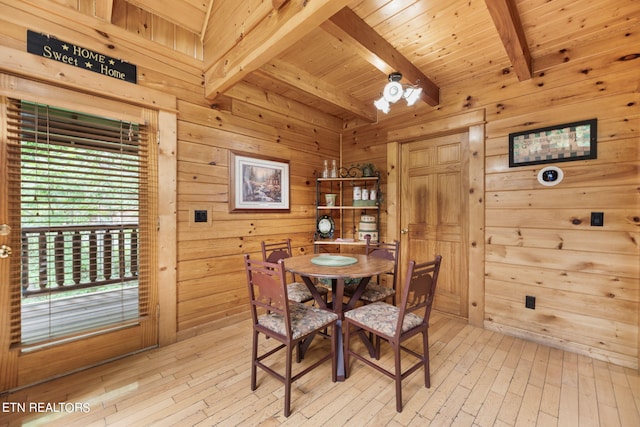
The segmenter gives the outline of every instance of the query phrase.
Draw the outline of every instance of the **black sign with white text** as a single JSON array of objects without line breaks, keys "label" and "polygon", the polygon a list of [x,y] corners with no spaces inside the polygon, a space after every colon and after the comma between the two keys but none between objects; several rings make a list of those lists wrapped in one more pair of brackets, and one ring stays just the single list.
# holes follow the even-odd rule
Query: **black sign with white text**
[{"label": "black sign with white text", "polygon": [[137,83],[137,70],[136,66],[124,61],[110,57],[106,55],[58,39],[52,36],[42,34],[27,30],[27,52],[97,73],[131,83]]}]

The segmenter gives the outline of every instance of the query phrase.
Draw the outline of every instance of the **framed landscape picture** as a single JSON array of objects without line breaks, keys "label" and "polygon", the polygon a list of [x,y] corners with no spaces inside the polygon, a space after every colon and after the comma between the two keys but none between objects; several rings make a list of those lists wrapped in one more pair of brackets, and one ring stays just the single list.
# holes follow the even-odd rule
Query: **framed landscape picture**
[{"label": "framed landscape picture", "polygon": [[262,211],[285,212],[290,212],[289,181],[289,162],[265,157],[231,152],[230,164],[230,212]]},{"label": "framed landscape picture", "polygon": [[583,121],[576,122],[509,134],[509,167],[580,160],[597,158],[597,118]]}]

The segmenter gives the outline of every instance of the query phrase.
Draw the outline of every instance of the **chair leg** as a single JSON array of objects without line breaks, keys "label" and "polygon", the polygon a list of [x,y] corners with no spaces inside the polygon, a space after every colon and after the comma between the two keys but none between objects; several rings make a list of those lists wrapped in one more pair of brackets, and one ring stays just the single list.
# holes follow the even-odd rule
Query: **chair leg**
[{"label": "chair leg", "polygon": [[401,413],[403,408],[402,401],[402,381],[401,360],[401,356],[400,343],[394,343],[395,369],[395,374],[396,396],[396,406],[397,412]]},{"label": "chair leg", "polygon": [[285,389],[284,416],[287,417],[290,415],[291,411],[290,405],[291,399],[291,387],[293,351],[295,349],[292,347],[297,347],[297,344],[292,346],[287,346],[287,351],[286,362],[284,383]]},{"label": "chair leg", "polygon": [[430,368],[429,355],[428,334],[428,330],[423,330],[423,354],[424,360],[425,382],[425,387],[430,389]]},{"label": "chair leg", "polygon": [[[343,321],[344,343],[343,341],[344,364],[344,369],[345,379],[349,377],[350,369],[350,329],[351,329],[350,325],[347,321]],[[332,331],[332,335],[335,335],[335,328],[333,333]]]},{"label": "chair leg", "polygon": [[299,341],[296,345],[296,354],[297,354],[296,358],[296,362],[299,363],[302,361],[303,357],[303,351],[304,353],[303,345],[302,341]]},{"label": "chair leg", "polygon": [[[325,304],[325,306],[328,306],[329,301],[328,298],[328,293],[323,295],[323,298],[322,298]],[[326,337],[328,334],[328,328],[324,328],[322,332]]]},{"label": "chair leg", "polygon": [[375,357],[375,359],[379,360],[379,352],[376,346],[376,344],[378,337],[371,332],[369,332],[369,341],[373,347],[374,351],[373,354],[370,354],[371,357]]},{"label": "chair leg", "polygon": [[258,338],[259,334],[254,329],[253,336],[252,358],[251,363],[252,363],[251,370],[251,391],[255,391],[257,387],[257,362],[258,342]]},{"label": "chair leg", "polygon": [[332,355],[333,353],[332,362],[332,382],[336,383],[337,379],[337,361],[338,353],[337,348],[338,344],[338,338],[336,332],[336,327],[335,322],[331,328],[331,335]]}]

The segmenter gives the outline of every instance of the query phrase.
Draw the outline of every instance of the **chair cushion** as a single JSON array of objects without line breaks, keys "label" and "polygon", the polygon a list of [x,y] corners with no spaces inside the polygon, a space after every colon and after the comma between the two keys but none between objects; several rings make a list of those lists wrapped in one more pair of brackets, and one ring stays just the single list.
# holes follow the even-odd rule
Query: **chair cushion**
[{"label": "chair cushion", "polygon": [[[289,300],[302,303],[313,300],[313,296],[309,290],[306,284],[298,282],[293,282],[287,286],[287,291]],[[327,289],[321,286],[316,286],[316,288],[321,295],[327,294]]]},{"label": "chair cushion", "polygon": [[[321,329],[338,319],[338,315],[329,311],[295,302],[291,302],[289,306],[293,339],[298,339],[310,333]],[[258,324],[277,333],[286,336],[286,331],[284,319],[282,315],[274,313],[270,313],[258,317]]]},{"label": "chair cushion", "polygon": [[[373,283],[368,283],[363,293],[359,299],[367,302],[372,302],[383,301],[391,296],[395,295],[395,290],[389,287]],[[344,295],[350,296],[354,294],[357,288],[357,284],[353,285],[345,286]]]},{"label": "chair cushion", "polygon": [[361,300],[369,302],[373,302],[382,301],[394,295],[395,295],[395,290],[389,287],[384,286],[375,284],[368,284],[360,298]]},{"label": "chair cushion", "polygon": [[[345,317],[369,328],[382,335],[391,337],[395,336],[399,313],[399,308],[390,304],[382,302],[378,302],[365,305],[346,312]],[[413,313],[407,313],[403,321],[402,330],[403,333],[419,325],[423,322],[423,318]]]}]

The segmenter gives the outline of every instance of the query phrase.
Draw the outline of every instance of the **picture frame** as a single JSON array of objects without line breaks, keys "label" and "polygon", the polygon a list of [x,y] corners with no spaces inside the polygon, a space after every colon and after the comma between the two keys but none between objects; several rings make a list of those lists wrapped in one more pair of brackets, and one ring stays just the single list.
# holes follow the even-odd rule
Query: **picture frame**
[{"label": "picture frame", "polygon": [[230,212],[290,212],[290,189],[289,162],[284,160],[244,153],[230,152],[229,168],[230,172],[229,205]]},{"label": "picture frame", "polygon": [[509,134],[509,167],[572,161],[597,158],[597,119],[590,119],[581,121],[552,126]]}]

